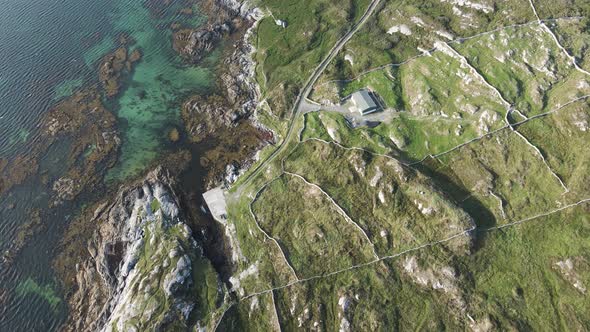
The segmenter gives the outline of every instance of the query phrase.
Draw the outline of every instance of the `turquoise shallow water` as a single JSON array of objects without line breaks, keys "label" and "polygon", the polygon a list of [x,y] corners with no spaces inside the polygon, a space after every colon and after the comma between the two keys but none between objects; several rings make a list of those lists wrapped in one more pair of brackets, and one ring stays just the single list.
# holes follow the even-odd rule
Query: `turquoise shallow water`
[{"label": "turquoise shallow water", "polygon": [[120,0],[117,4],[112,19],[115,31],[127,31],[137,43],[133,46],[142,50],[143,57],[141,62],[137,65],[127,88],[118,100],[118,115],[123,122],[124,130],[122,153],[118,166],[109,173],[109,179],[120,179],[135,174],[156,158],[166,142],[168,130],[173,126],[179,126],[180,102],[190,93],[207,91],[212,74],[207,68],[182,66],[176,59],[170,44],[171,36],[169,30],[157,29],[158,26],[170,23],[175,17],[156,20],[150,16],[150,12],[140,2]]},{"label": "turquoise shallow water", "polygon": [[[146,7],[146,3],[161,4],[166,1],[100,0],[65,0],[57,1],[35,0],[0,0],[0,105],[0,157],[7,157],[26,152],[37,136],[36,128],[43,113],[47,112],[56,101],[71,94],[79,87],[96,81],[96,64],[99,59],[114,48],[119,34],[125,31],[135,42],[132,47],[140,49],[143,55],[119,96],[106,105],[117,116],[123,142],[120,157],[116,167],[108,172],[107,181],[121,180],[136,174],[171,147],[167,142],[167,132],[173,126],[180,126],[180,105],[184,97],[191,93],[204,93],[211,89],[215,58],[210,58],[199,67],[185,67],[172,51],[170,31],[164,27],[173,21],[195,26],[204,22],[202,17],[185,18],[176,15],[180,6],[178,1],[172,1],[157,17]],[[52,192],[40,177],[33,177],[0,199],[0,251],[4,250],[16,235],[18,227],[31,219],[29,211],[40,208],[43,228],[24,249],[10,268],[0,267],[0,292],[6,290],[10,295],[7,302],[0,305],[0,331],[55,331],[66,317],[63,295],[51,267],[51,261],[58,249],[57,245],[67,224],[89,200],[88,195],[54,209],[47,208]],[[41,170],[48,179],[57,179],[65,170],[63,161],[66,157],[70,141],[63,140],[50,147],[40,160]],[[10,209],[6,207],[16,203],[16,208]]]}]

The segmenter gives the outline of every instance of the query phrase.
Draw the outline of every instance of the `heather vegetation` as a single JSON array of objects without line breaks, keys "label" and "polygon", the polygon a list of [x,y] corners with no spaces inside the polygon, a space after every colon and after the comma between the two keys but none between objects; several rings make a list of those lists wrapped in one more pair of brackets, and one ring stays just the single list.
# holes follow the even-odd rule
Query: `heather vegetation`
[{"label": "heather vegetation", "polygon": [[[494,0],[472,2],[426,0],[414,1],[384,1],[374,19],[365,26],[347,45],[338,58],[326,73],[327,79],[338,79],[354,76],[368,69],[393,63],[399,63],[434,47],[437,40],[446,41],[457,38],[468,37],[487,31],[509,25],[520,24],[535,20],[527,0],[508,1]],[[346,60],[347,56],[353,59],[352,63]]]},{"label": "heather vegetation", "polygon": [[[529,1],[481,1],[468,2],[446,1],[399,2],[384,1],[369,22],[347,44],[314,87],[311,99],[324,105],[320,111],[305,113],[295,119],[294,134],[277,156],[250,181],[240,182],[230,190],[229,222],[235,225],[243,257],[235,276],[240,276],[237,302],[225,314],[220,326],[229,329],[271,328],[321,330],[584,330],[590,328],[589,304],[585,301],[590,283],[589,202],[587,137],[590,130],[590,75],[585,73],[587,40],[586,19],[563,17],[585,14],[585,3],[572,2],[573,9],[558,4],[550,14],[547,1],[533,2],[541,19],[560,18],[539,24]],[[375,126],[354,126],[345,111],[330,111],[331,106],[362,87],[375,91],[392,115]],[[450,40],[476,35],[461,41]]]}]

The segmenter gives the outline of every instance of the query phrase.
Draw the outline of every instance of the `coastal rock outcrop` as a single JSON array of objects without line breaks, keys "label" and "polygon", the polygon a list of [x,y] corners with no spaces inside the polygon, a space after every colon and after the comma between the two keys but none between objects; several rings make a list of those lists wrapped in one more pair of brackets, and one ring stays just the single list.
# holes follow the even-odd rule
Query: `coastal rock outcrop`
[{"label": "coastal rock outcrop", "polygon": [[205,313],[210,313],[222,299],[223,289],[212,266],[204,256],[201,248],[195,240],[183,214],[173,188],[174,183],[166,171],[159,168],[152,172],[140,183],[121,190],[115,198],[98,206],[90,219],[81,222],[98,225],[85,247],[87,253],[74,270],[65,263],[69,255],[78,254],[71,250],[66,250],[56,266],[75,290],[68,298],[71,313],[64,330],[74,331],[107,331],[184,330],[198,326],[207,326],[208,322]]},{"label": "coastal rock outcrop", "polygon": [[224,59],[224,69],[218,80],[218,93],[206,96],[196,95],[192,97],[182,106],[182,117],[188,132],[192,140],[198,142],[223,127],[233,127],[241,119],[247,118],[255,111],[259,96],[259,91],[252,78],[254,65],[250,57],[251,47],[244,40],[231,55]]},{"label": "coastal rock outcrop", "polygon": [[197,29],[176,29],[173,33],[173,47],[182,57],[192,63],[196,63],[200,61],[211,52],[218,43],[225,37],[241,30],[262,16],[261,11],[257,8],[251,5],[249,1],[225,0],[206,0],[199,3],[199,5],[204,12],[208,13],[209,20],[205,26]]},{"label": "coastal rock outcrop", "polygon": [[[249,43],[251,34],[262,14],[259,9],[251,6],[249,2],[210,0],[202,3],[201,7],[209,13],[216,13],[207,28],[191,32],[195,38],[199,38],[200,42],[191,45],[206,45],[210,38],[224,38],[234,43],[223,51],[224,56],[219,66],[219,73],[216,84],[217,88],[214,93],[207,95],[193,95],[183,105],[181,113],[188,139],[194,142],[200,142],[207,138],[213,138],[220,143],[205,153],[201,160],[201,165],[209,170],[207,185],[209,187],[235,179],[235,174],[228,173],[228,169],[242,169],[251,164],[256,157],[256,152],[265,145],[274,143],[274,133],[251,119],[256,110],[260,96],[260,90],[254,78],[255,66],[252,56],[255,48]],[[203,47],[191,48],[191,52],[202,55]]]},{"label": "coastal rock outcrop", "polygon": [[208,51],[212,50],[215,44],[223,37],[229,37],[233,42],[230,53],[226,51],[220,66],[220,74],[217,81],[217,93],[207,96],[194,96],[188,100],[183,108],[183,119],[190,122],[192,116],[202,114],[207,119],[198,119],[199,126],[188,126],[190,132],[193,137],[200,137],[210,133],[218,126],[224,126],[228,127],[236,123],[239,119],[247,117],[254,112],[260,95],[259,89],[254,79],[255,64],[251,57],[254,50],[248,39],[254,26],[262,15],[259,9],[251,7],[247,1],[241,2],[233,0],[211,0],[202,2],[201,7],[208,13],[211,18],[207,26],[196,30],[183,29],[174,33],[174,48],[186,59],[193,63],[199,62]]},{"label": "coastal rock outcrop", "polygon": [[232,28],[227,23],[205,27],[194,31],[190,29],[183,29],[179,30],[174,33],[173,44],[174,49],[186,59],[194,63],[201,61],[221,40],[223,36],[229,34]]},{"label": "coastal rock outcrop", "polygon": [[130,53],[126,47],[121,47],[112,53],[104,57],[99,68],[99,80],[104,90],[105,95],[109,98],[116,96],[120,92],[121,76],[130,72],[131,72],[134,63],[135,63],[141,59],[141,53],[137,48]]}]

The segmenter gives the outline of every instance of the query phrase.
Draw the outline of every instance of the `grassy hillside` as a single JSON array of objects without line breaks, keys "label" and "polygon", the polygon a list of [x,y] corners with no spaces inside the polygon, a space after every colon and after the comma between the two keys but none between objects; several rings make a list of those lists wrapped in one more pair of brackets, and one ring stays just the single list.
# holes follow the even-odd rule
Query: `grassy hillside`
[{"label": "grassy hillside", "polygon": [[[239,283],[236,299],[220,323],[225,330],[253,330],[264,328],[291,330],[391,331],[422,330],[590,330],[590,309],[586,294],[590,285],[590,189],[587,176],[590,156],[586,151],[590,117],[590,76],[575,66],[562,47],[573,56],[583,69],[586,65],[587,19],[570,18],[547,22],[548,29],[538,23],[529,1],[384,1],[374,17],[347,45],[313,90],[313,99],[324,103],[334,102],[360,88],[371,87],[384,101],[391,116],[375,127],[352,128],[343,114],[322,110],[297,117],[294,136],[284,151],[254,180],[231,191],[228,220],[235,227],[243,255],[236,273]],[[268,68],[266,82],[301,84],[306,75],[302,58],[313,61],[315,54],[296,49],[283,58],[259,63]],[[572,1],[569,8],[558,1],[550,11],[548,1],[532,1],[542,19],[585,14],[585,3]],[[365,70],[403,60],[400,65]],[[303,66],[286,74],[282,69]],[[466,35],[476,37],[449,42]],[[274,95],[268,84],[267,97]]]},{"label": "grassy hillside", "polygon": [[[259,22],[254,36],[256,49],[255,58],[257,65],[257,80],[261,85],[263,96],[268,102],[272,113],[282,118],[289,114],[290,109],[296,96],[310,74],[326,55],[339,38],[343,36],[362,15],[370,0],[346,0],[337,2],[325,0],[265,0],[258,3],[259,7],[268,15]],[[275,20],[281,20],[287,23],[285,28],[276,24]]]}]

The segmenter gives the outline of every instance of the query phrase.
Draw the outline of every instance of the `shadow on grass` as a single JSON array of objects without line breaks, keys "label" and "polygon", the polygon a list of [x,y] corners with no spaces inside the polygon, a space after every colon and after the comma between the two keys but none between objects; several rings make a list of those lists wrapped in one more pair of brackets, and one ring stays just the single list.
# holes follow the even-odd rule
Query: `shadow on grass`
[{"label": "shadow on grass", "polygon": [[[428,159],[422,163],[414,167],[431,178],[438,188],[442,189],[444,194],[456,203],[462,209],[470,215],[478,229],[485,229],[496,226],[496,218],[490,210],[475,197],[471,195],[471,192],[461,185],[453,181],[449,175],[440,171],[442,165],[436,160],[432,159]],[[476,232],[473,233],[474,237],[474,250],[476,251],[483,247],[487,234],[486,232]]]}]

